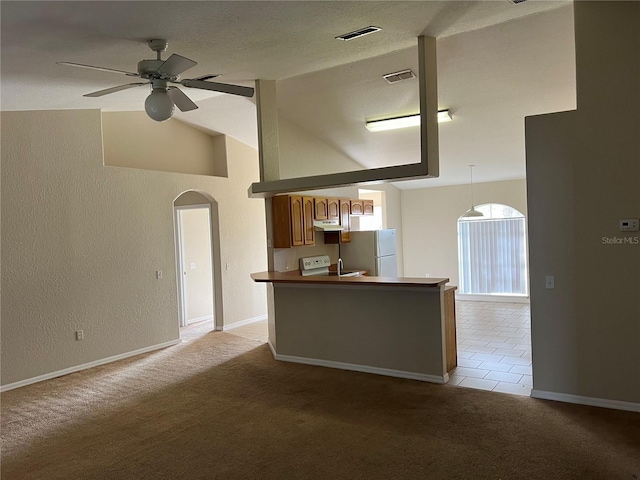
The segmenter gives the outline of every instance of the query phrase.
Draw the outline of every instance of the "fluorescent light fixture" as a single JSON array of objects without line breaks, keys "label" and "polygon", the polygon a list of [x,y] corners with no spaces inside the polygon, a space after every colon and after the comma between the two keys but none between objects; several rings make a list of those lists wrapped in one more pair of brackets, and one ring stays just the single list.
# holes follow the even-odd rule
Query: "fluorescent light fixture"
[{"label": "fluorescent light fixture", "polygon": [[441,123],[448,122],[452,121],[452,116],[449,110],[440,110],[442,111],[438,111],[437,117],[438,119],[438,123]]},{"label": "fluorescent light fixture", "polygon": [[335,37],[335,39],[347,41],[383,30],[379,27],[373,26],[369,26],[364,28]]},{"label": "fluorescent light fixture", "polygon": [[384,119],[373,121],[366,121],[366,127],[369,131],[373,132],[396,129],[416,126],[420,126],[420,114]]},{"label": "fluorescent light fixture", "polygon": [[[396,117],[366,122],[366,127],[369,131],[373,132],[396,129],[416,126],[420,126],[420,114],[415,114],[406,116]],[[452,117],[449,110],[438,111],[438,123],[447,122],[451,121]]]}]

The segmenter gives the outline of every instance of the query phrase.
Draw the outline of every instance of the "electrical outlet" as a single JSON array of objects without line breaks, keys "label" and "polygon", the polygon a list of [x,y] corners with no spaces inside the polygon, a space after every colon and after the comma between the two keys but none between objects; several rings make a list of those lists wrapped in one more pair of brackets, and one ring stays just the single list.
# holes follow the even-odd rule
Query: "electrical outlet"
[{"label": "electrical outlet", "polygon": [[230,270],[230,263],[228,262],[226,262],[225,266],[226,270]]},{"label": "electrical outlet", "polygon": [[76,341],[80,341],[84,340],[84,337],[83,330],[78,330],[75,332],[76,340]]},{"label": "electrical outlet", "polygon": [[156,272],[156,278],[158,279],[162,279],[162,272],[163,271],[159,270],[157,271]]},{"label": "electrical outlet", "polygon": [[425,278],[430,278],[430,274],[428,273],[426,273],[425,276]]}]

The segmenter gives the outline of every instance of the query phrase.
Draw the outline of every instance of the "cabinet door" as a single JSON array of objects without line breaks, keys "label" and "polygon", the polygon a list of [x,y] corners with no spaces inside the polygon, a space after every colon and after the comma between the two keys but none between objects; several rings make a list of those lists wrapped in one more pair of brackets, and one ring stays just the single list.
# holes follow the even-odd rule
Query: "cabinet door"
[{"label": "cabinet door", "polygon": [[339,220],[340,218],[339,199],[327,199],[327,219],[332,220]]},{"label": "cabinet door", "polygon": [[350,211],[351,215],[363,215],[363,201],[361,200],[350,200]]},{"label": "cabinet door", "polygon": [[304,210],[302,196],[290,196],[291,227],[291,242],[292,246],[300,246],[304,245]]},{"label": "cabinet door", "polygon": [[314,215],[314,209],[315,205],[314,198],[310,197],[302,197],[303,209],[304,237],[303,241],[304,245],[315,245],[315,238]]},{"label": "cabinet door", "polygon": [[291,247],[292,236],[291,231],[291,207],[289,195],[280,195],[272,198],[273,239],[273,244],[274,248],[287,248]]},{"label": "cabinet door", "polygon": [[364,199],[366,200],[362,200],[363,204],[363,215],[373,215],[374,213],[374,204],[373,200],[368,200]]},{"label": "cabinet door", "polygon": [[340,232],[340,243],[350,243],[350,200],[339,200],[340,216],[340,223],[343,228]]},{"label": "cabinet door", "polygon": [[328,216],[327,205],[327,198],[315,198],[315,220],[327,220]]}]

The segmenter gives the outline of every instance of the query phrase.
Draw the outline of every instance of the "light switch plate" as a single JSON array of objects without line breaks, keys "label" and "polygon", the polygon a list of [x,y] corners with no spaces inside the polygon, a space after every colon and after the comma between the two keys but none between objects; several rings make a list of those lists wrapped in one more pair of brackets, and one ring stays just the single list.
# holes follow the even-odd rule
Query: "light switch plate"
[{"label": "light switch plate", "polygon": [[619,230],[625,232],[635,232],[640,230],[640,219],[620,219],[619,224]]},{"label": "light switch plate", "polygon": [[555,287],[555,280],[554,276],[550,276],[550,275],[545,277],[545,288],[550,289],[554,289]]}]

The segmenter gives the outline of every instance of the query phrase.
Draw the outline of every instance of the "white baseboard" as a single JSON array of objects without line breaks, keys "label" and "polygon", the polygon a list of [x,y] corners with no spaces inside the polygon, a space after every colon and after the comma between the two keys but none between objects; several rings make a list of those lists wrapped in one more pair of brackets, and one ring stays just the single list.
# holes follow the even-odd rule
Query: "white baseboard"
[{"label": "white baseboard", "polygon": [[286,355],[277,354],[270,342],[269,345],[276,360],[295,363],[354,371],[362,372],[394,377],[409,379],[441,384],[447,383],[449,379],[448,374],[441,376],[423,374],[412,372],[401,371],[383,368],[332,361],[310,358]]},{"label": "white baseboard", "polygon": [[267,319],[267,314],[262,315],[251,318],[223,326],[222,329],[224,331],[232,330],[243,326],[259,322]]},{"label": "white baseboard", "polygon": [[512,303],[523,303],[527,304],[531,302],[528,296],[502,295],[494,295],[486,294],[488,295],[474,294],[460,294],[456,292],[455,297],[456,301],[464,301],[487,302]]},{"label": "white baseboard", "polygon": [[275,360],[277,354],[275,349],[270,340],[267,341],[268,345]]},{"label": "white baseboard", "polygon": [[531,393],[531,397],[541,399],[559,401],[569,403],[606,408],[636,412],[640,412],[640,403],[627,402],[623,401],[605,399],[567,394],[552,392],[537,390],[533,389]]},{"label": "white baseboard", "polygon": [[148,347],[94,361],[57,371],[34,377],[9,384],[0,386],[0,392],[4,392],[32,384],[62,376],[113,362],[141,354],[169,347],[181,343],[181,339],[170,341]]}]

